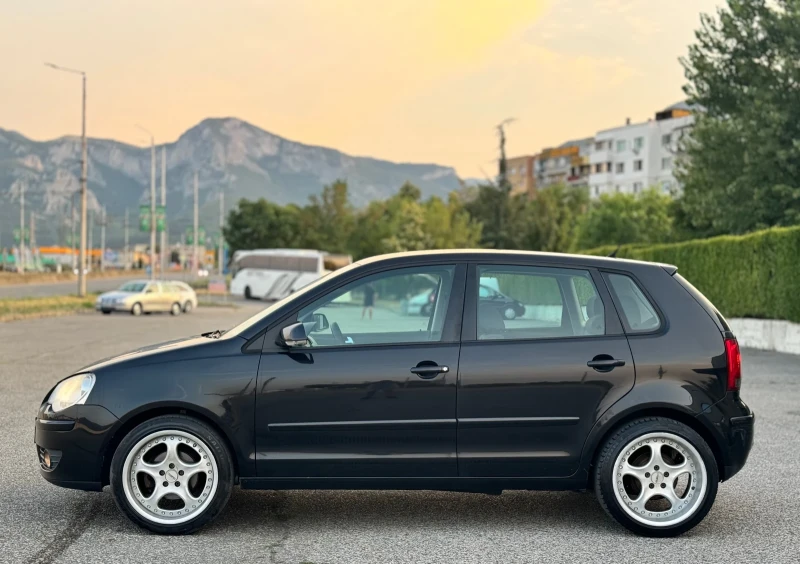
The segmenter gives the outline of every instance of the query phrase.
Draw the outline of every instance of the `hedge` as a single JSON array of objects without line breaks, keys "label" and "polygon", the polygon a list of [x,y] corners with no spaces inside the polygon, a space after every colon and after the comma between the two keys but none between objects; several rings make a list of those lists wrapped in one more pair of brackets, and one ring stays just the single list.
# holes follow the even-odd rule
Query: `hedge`
[{"label": "hedge", "polygon": [[[800,323],[800,227],[773,228],[740,236],[723,236],[679,243],[648,246],[634,245],[619,247],[616,257],[675,264],[680,273],[705,295],[727,317],[746,317],[789,320]],[[583,251],[583,254],[610,255],[616,247],[612,245]]]}]

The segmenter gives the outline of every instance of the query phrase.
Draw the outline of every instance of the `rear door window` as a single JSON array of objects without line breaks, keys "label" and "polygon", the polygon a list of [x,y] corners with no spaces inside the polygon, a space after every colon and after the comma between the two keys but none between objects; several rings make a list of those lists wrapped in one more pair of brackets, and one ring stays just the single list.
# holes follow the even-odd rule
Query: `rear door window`
[{"label": "rear door window", "polygon": [[477,312],[477,339],[482,340],[537,339],[598,335],[605,334],[605,310],[589,272],[584,270],[553,268],[491,265],[479,267],[479,281]]},{"label": "rear door window", "polygon": [[605,275],[621,307],[627,333],[643,333],[655,331],[661,327],[661,321],[655,308],[635,281],[629,276],[620,274],[606,273]]}]

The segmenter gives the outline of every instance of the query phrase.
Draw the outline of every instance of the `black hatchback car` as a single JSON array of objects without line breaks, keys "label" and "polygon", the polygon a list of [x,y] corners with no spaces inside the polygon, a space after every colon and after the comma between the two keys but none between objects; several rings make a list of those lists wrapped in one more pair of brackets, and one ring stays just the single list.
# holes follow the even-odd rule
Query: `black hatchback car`
[{"label": "black hatchback car", "polygon": [[[247,489],[421,489],[500,493],[505,489],[594,490],[603,508],[627,529],[648,536],[673,536],[690,529],[704,518],[714,501],[719,483],[734,476],[744,465],[753,441],[754,414],[740,398],[741,368],[739,347],[723,316],[671,266],[598,257],[520,252],[439,251],[389,255],[360,261],[315,282],[236,327],[138,350],[88,366],[57,384],[44,399],[35,422],[35,440],[42,476],[57,486],[99,491],[108,484],[119,508],[136,523],[157,533],[188,533],[198,529],[222,512],[234,485]],[[501,292],[524,305],[523,314],[510,320],[479,298],[481,279],[494,279]],[[435,283],[436,301],[428,316],[402,315],[403,299],[424,284]],[[372,317],[363,315],[363,292],[369,286],[378,296]]]}]

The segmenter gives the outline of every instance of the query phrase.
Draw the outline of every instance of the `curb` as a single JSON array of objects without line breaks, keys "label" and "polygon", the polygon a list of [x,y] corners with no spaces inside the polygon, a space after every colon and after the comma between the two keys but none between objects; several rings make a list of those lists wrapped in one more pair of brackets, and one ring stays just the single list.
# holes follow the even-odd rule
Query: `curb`
[{"label": "curb", "polygon": [[800,355],[800,324],[782,320],[768,320],[745,318],[735,318],[728,321],[740,345],[745,348],[751,348]]}]

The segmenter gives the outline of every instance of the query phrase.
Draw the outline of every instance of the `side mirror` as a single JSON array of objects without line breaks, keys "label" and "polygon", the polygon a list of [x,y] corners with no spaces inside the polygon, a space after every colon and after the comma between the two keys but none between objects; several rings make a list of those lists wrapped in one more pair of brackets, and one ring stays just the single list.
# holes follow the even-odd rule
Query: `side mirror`
[{"label": "side mirror", "polygon": [[284,327],[281,331],[281,339],[284,345],[288,347],[305,347],[308,343],[308,338],[305,327],[302,323],[297,323]]},{"label": "side mirror", "polygon": [[321,313],[314,313],[313,316],[314,326],[312,331],[317,332],[322,331],[330,327],[329,321],[325,315]]}]

